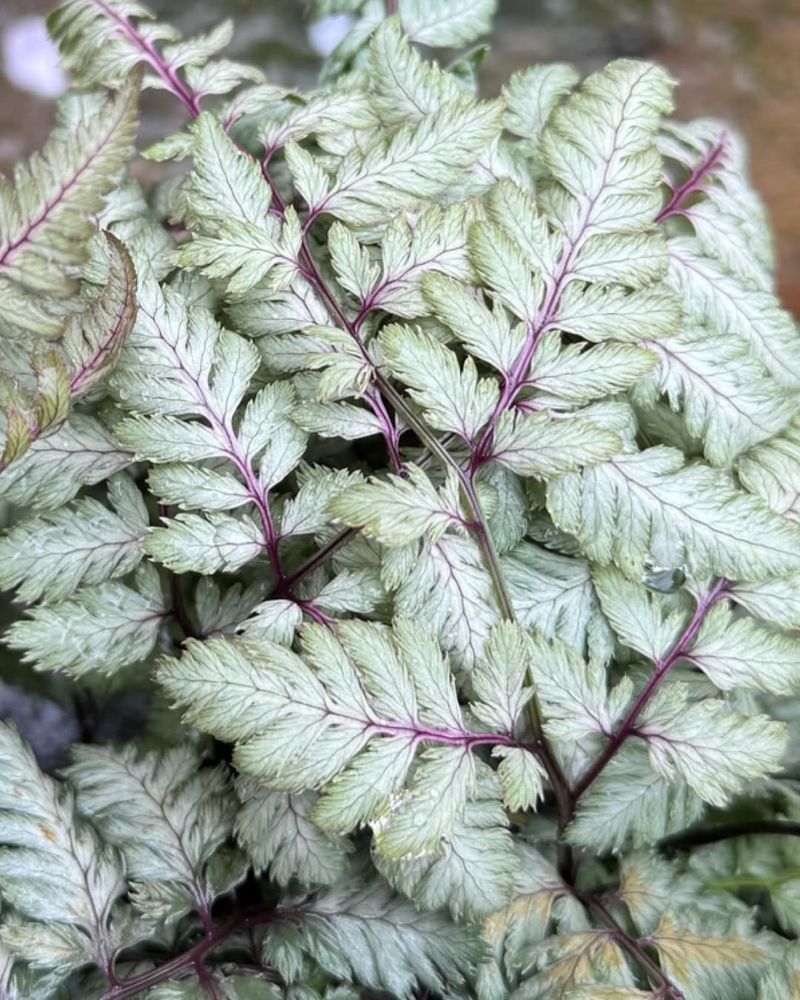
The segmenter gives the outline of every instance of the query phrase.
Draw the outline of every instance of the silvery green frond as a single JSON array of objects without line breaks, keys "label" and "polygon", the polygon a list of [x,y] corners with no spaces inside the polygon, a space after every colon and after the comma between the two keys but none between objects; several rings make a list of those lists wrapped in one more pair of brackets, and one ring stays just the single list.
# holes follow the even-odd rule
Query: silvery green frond
[{"label": "silvery green frond", "polygon": [[[496,100],[478,99],[482,43],[435,62],[426,49],[470,46],[487,31],[496,0],[318,0],[314,17],[342,16],[346,30],[312,91],[266,83],[260,72],[221,57],[231,24],[185,40],[134,0],[65,0],[49,21],[78,88],[60,103],[54,138],[0,193],[0,331],[7,335],[0,381],[0,492],[7,529],[0,546],[0,583],[32,606],[10,610],[6,643],[20,654],[9,678],[65,705],[74,693],[82,740],[61,780],[46,778],[9,727],[0,730],[0,996],[5,1000],[106,1000],[145,992],[155,1000],[354,1000],[361,995],[489,1000],[786,1000],[793,994],[800,913],[797,761],[800,599],[800,438],[794,408],[800,361],[796,328],[777,303],[768,222],[749,181],[743,141],[719,122],[671,122],[673,80],[655,63],[620,58],[582,80],[568,64],[534,66],[513,76]],[[186,122],[151,146],[141,186],[127,174],[141,68]],[[129,696],[148,713],[139,744],[104,743],[113,713]]]},{"label": "silvery green frond", "polygon": [[743,716],[730,710],[722,701],[710,698],[690,702],[686,685],[672,683],[662,687],[637,721],[637,732],[646,743],[651,764],[655,770],[669,780],[685,782],[700,798],[712,805],[724,806],[745,783],[779,771],[787,742],[787,731],[783,725],[764,716]]},{"label": "silvery green frond", "polygon": [[213,57],[230,42],[233,30],[232,22],[225,21],[206,34],[184,39],[173,26],[154,20],[151,10],[134,0],[67,0],[52,12],[48,20],[48,28],[59,44],[66,66],[85,84],[120,87],[139,63],[144,63],[149,67],[144,79],[145,86],[171,90],[191,112],[197,113],[203,96],[227,93],[245,80],[261,81],[264,75],[252,67]]},{"label": "silvery green frond", "polygon": [[770,508],[797,521],[798,512],[796,508],[800,483],[800,474],[797,463],[800,458],[800,423],[795,418],[787,429],[768,440],[756,445],[739,458],[736,464],[737,473],[744,486],[751,492],[763,499]]},{"label": "silvery green frond", "polygon": [[452,923],[442,914],[421,912],[410,902],[392,893],[384,883],[377,881],[355,886],[352,879],[308,897],[283,901],[281,907],[291,918],[291,922],[273,924],[268,930],[264,945],[264,959],[282,972],[290,982],[298,977],[290,972],[298,970],[303,955],[307,955],[323,969],[340,980],[357,983],[372,989],[387,990],[402,1000],[411,1000],[417,983],[432,990],[465,988],[468,975],[482,957],[483,949],[479,936],[472,927]]},{"label": "silvery green frond", "polygon": [[69,313],[61,324],[59,345],[50,348],[34,347],[27,362],[20,364],[20,343],[10,353],[10,370],[0,372],[0,400],[5,440],[0,462],[0,472],[19,461],[34,443],[55,433],[67,419],[72,403],[81,397],[95,395],[95,391],[117,359],[133,323],[135,311],[135,273],[128,253],[116,237],[107,232],[96,240],[88,241],[92,258],[83,269],[85,293],[90,283],[94,284],[93,294],[82,311]]},{"label": "silvery green frond", "polygon": [[[387,145],[377,140],[365,154],[355,151],[346,157],[326,192],[316,190],[308,208],[315,215],[329,214],[350,225],[368,227],[387,224],[397,212],[413,209],[424,200],[437,198],[467,170],[475,164],[484,148],[499,134],[500,105],[487,102],[480,104],[460,98],[447,104],[415,125],[405,125],[396,132]],[[459,142],[455,148],[451,140],[454,133],[459,134]],[[295,163],[295,176],[301,171],[301,163]]]},{"label": "silvery green frond", "polygon": [[232,832],[237,803],[228,775],[220,768],[203,767],[193,748],[181,746],[159,753],[142,753],[130,746],[116,750],[104,747],[85,746],[74,749],[72,765],[65,772],[76,791],[76,799],[81,812],[92,820],[106,842],[115,846],[125,858],[128,876],[136,882],[178,884],[190,893],[191,905],[201,913],[208,913],[215,897],[213,882],[209,872],[209,862]]},{"label": "silvery green frond", "polygon": [[476,981],[479,1000],[502,1000],[522,981],[533,947],[544,939],[552,922],[557,916],[559,903],[568,897],[569,889],[554,867],[543,854],[525,842],[517,841],[514,846],[519,861],[510,902],[487,918],[483,925],[483,935],[491,950],[491,957],[481,965]]},{"label": "silvery green frond", "polygon": [[189,644],[182,658],[164,662],[159,677],[173,698],[188,710],[188,718],[224,739],[238,741],[235,757],[238,768],[261,779],[269,788],[294,793],[320,788],[323,793],[310,818],[328,833],[344,834],[367,822],[372,823],[377,849],[391,860],[436,853],[440,838],[451,836],[470,799],[478,794],[472,746],[484,743],[510,747],[529,693],[523,690],[525,665],[509,659],[509,651],[525,650],[525,635],[510,626],[496,629],[487,646],[485,664],[476,668],[474,707],[479,729],[469,729],[457,700],[448,664],[437,642],[407,621],[397,621],[392,631],[372,623],[341,621],[335,637],[322,626],[308,626],[302,632],[302,656],[266,640],[220,640]]},{"label": "silvery green frond", "polygon": [[331,500],[328,510],[335,520],[362,529],[367,537],[374,538],[389,546],[405,545],[425,535],[435,540],[442,536],[449,525],[458,523],[460,517],[457,500],[449,483],[437,491],[423,470],[410,464],[406,469],[406,476],[391,475],[385,479],[375,479],[350,486]]},{"label": "silvery green frond", "polygon": [[660,365],[653,375],[635,388],[635,398],[646,405],[664,392],[676,411],[682,412],[689,432],[703,440],[706,457],[714,465],[728,466],[741,453],[760,441],[768,439],[783,429],[789,421],[792,413],[789,400],[779,385],[740,340],[730,338],[729,333],[711,334],[705,329],[696,328],[684,331],[662,342],[654,341],[647,345],[660,357]]},{"label": "silvery green frond", "polygon": [[187,513],[167,519],[164,526],[153,529],[147,537],[144,546],[147,554],[160,564],[177,573],[193,572],[204,574],[235,571],[258,556],[263,550],[262,529],[255,519],[247,514],[232,515],[224,513],[193,514]]},{"label": "silvery green frond", "polygon": [[[123,860],[113,848],[102,843],[92,828],[77,815],[72,793],[41,772],[31,752],[9,724],[0,727],[0,755],[3,767],[0,782],[0,871],[2,875],[2,895],[20,917],[19,923],[2,928],[5,944],[37,966],[59,970],[63,974],[88,962],[107,969],[122,944],[119,934],[122,928],[116,918],[120,898],[125,891]],[[35,932],[33,926],[23,921],[37,921]]]},{"label": "silvery green frond", "polygon": [[773,578],[760,582],[737,582],[730,587],[729,592],[731,599],[751,613],[754,617],[783,629],[792,630],[800,627],[800,608],[798,601],[800,582],[795,576]]},{"label": "silvery green frond", "polygon": [[583,767],[602,746],[604,736],[613,732],[631,698],[633,687],[630,678],[624,677],[610,691],[606,669],[601,663],[592,659],[584,660],[573,647],[557,639],[548,640],[540,633],[534,633],[531,641],[532,675],[536,692],[544,714],[546,730],[573,773]]},{"label": "silvery green frond", "polygon": [[604,659],[609,655],[611,635],[597,597],[589,564],[582,559],[564,556],[533,544],[522,542],[504,555],[502,561],[519,620],[527,628],[535,628],[548,638],[558,638],[572,646],[582,655],[588,655],[590,648],[595,656]]},{"label": "silvery green frond", "polygon": [[424,332],[400,324],[393,324],[383,328],[380,335],[380,345],[388,370],[409,388],[410,397],[421,407],[425,419],[433,428],[458,434],[467,441],[475,441],[479,431],[489,419],[498,402],[500,393],[498,384],[493,380],[479,378],[474,362],[468,358],[462,368],[455,353]]},{"label": "silvery green frond", "polygon": [[787,962],[786,968],[780,968],[773,966],[759,981],[757,1000],[782,1000],[786,998],[793,1000],[800,992],[800,971],[797,967],[797,959],[794,957]]},{"label": "silvery green frond", "polygon": [[400,0],[398,7],[402,27],[411,39],[423,44],[436,47],[453,47],[469,44],[489,30],[491,19],[496,9],[496,0],[466,0],[456,5],[447,0]]},{"label": "silvery green frond", "polygon": [[383,121],[389,125],[397,127],[408,121],[419,121],[426,115],[434,113],[444,104],[461,96],[462,92],[454,78],[436,65],[424,60],[410,44],[397,20],[388,19],[375,31],[370,47],[369,74],[375,90],[374,106]]},{"label": "silvery green frond", "polygon": [[345,837],[323,832],[314,822],[312,816],[318,797],[314,792],[289,793],[272,790],[254,779],[240,778],[236,787],[243,804],[236,818],[236,834],[257,872],[267,871],[279,885],[286,886],[294,879],[305,885],[334,884],[344,877],[352,847]]},{"label": "silvery green frond", "polygon": [[531,374],[530,385],[533,392],[531,398],[535,403],[559,409],[589,403],[635,386],[637,391],[648,382],[644,377],[652,373],[658,364],[658,356],[647,347],[634,344],[622,343],[617,340],[602,342],[593,347],[578,343],[564,344],[558,334],[550,333],[543,338],[537,351],[536,370]]},{"label": "silvery green frond", "polygon": [[451,839],[445,839],[435,854],[394,860],[375,853],[375,861],[379,870],[390,883],[424,910],[437,910],[447,906],[455,919],[466,917],[472,919],[488,916],[507,903],[518,864],[503,809],[498,800],[498,778],[487,768],[483,768],[478,778],[478,797],[467,803],[462,816],[457,820]]},{"label": "silvery green frond", "polygon": [[620,852],[629,848],[653,844],[662,838],[692,825],[703,813],[703,802],[687,785],[673,784],[649,766],[645,747],[629,743],[622,748],[589,790],[583,795],[569,830],[569,839],[576,845],[600,852],[613,851]]},{"label": "silvery green frond", "polygon": [[[132,142],[136,124],[138,81],[134,78],[97,113],[75,129],[53,137],[40,155],[17,167],[13,186],[4,186],[0,194],[2,225],[0,232],[0,279],[14,283],[26,293],[51,298],[67,298],[76,291],[71,269],[86,259],[85,243],[95,228],[91,214],[98,212],[132,151]],[[7,303],[12,312],[4,319],[28,329],[33,319],[33,330],[51,335],[59,329],[55,317],[48,326],[35,319],[38,311],[27,312],[26,300],[12,295]]]},{"label": "silvery green frond", "polygon": [[0,586],[7,588],[15,587],[21,600],[28,602],[43,599],[52,603],[70,597],[78,587],[98,584],[130,573],[142,559],[142,542],[148,523],[147,511],[140,492],[126,474],[120,473],[110,479],[108,492],[111,508],[90,497],[84,497],[67,506],[17,522],[0,543]]},{"label": "silvery green frond", "polygon": [[549,479],[582,466],[591,466],[611,458],[622,449],[622,441],[614,432],[580,417],[560,417],[556,420],[544,411],[528,415],[503,414],[496,423],[492,443],[492,459],[508,469],[522,476],[540,479]]},{"label": "silvery green frond", "polygon": [[468,672],[481,655],[491,628],[501,617],[496,595],[486,573],[480,550],[474,540],[447,534],[437,541],[424,542],[394,592],[394,606],[397,614],[420,623],[435,632],[444,649],[450,653],[455,667]]},{"label": "silvery green frond", "polygon": [[72,598],[47,605],[34,607],[28,611],[28,618],[14,622],[6,635],[7,645],[22,652],[24,662],[32,663],[39,670],[62,670],[76,676],[92,672],[113,674],[150,656],[154,649],[161,628],[168,614],[155,568],[149,564],[141,564],[137,571],[132,585],[111,581],[82,589]]},{"label": "silvery green frond", "polygon": [[641,574],[649,557],[664,565],[687,565],[695,572],[713,572],[735,578],[760,579],[795,570],[800,550],[800,536],[791,525],[746,494],[734,488],[723,474],[700,464],[684,465],[683,456],[673,448],[655,447],[642,452],[620,455],[608,462],[551,481],[548,486],[548,510],[558,526],[577,536],[587,556],[601,563],[614,563],[627,573]]},{"label": "silvery green frond", "polygon": [[692,646],[689,654],[692,660],[718,688],[727,691],[737,687],[746,687],[778,694],[788,695],[796,692],[800,686],[800,649],[795,639],[789,635],[761,625],[750,618],[734,616],[729,608],[721,603],[710,611]]},{"label": "silvery green frond", "polygon": [[513,1000],[547,1000],[551,997],[566,1000],[580,991],[588,981],[593,992],[605,988],[612,994],[625,998],[625,990],[635,985],[634,976],[623,950],[615,940],[603,930],[587,929],[550,937],[530,950],[527,962],[529,977],[510,995]]},{"label": "silvery green frond", "polygon": [[625,645],[654,661],[660,660],[667,655],[688,623],[689,615],[679,609],[673,610],[665,607],[661,596],[649,590],[640,583],[631,581],[613,567],[596,567],[592,573],[592,577],[602,610],[620,641]]},{"label": "silvery green frond", "polygon": [[705,257],[692,237],[676,237],[669,242],[671,258],[671,281],[682,297],[690,320],[707,325],[739,338],[782,387],[796,388],[800,369],[800,352],[798,348],[798,336],[791,315],[781,310],[773,294],[753,291],[728,273],[713,259]]},{"label": "silvery green frond", "polygon": [[562,98],[568,94],[578,82],[579,76],[573,67],[561,62],[547,65],[537,66],[515,73],[504,88],[503,92],[506,103],[505,128],[522,140],[521,146],[527,156],[534,157],[538,154],[541,135],[551,114]]},{"label": "silvery green frond", "polygon": [[131,464],[134,456],[116,440],[112,431],[96,418],[80,413],[73,413],[63,425],[54,433],[33,442],[24,455],[7,468],[0,477],[0,496],[19,507],[32,507],[38,510],[54,510],[71,500],[83,486],[89,486],[103,481]]},{"label": "silvery green frond", "polygon": [[[760,198],[749,183],[748,152],[742,139],[729,124],[709,119],[699,119],[688,123],[669,121],[664,123],[658,142],[667,164],[673,190],[665,210],[676,207],[674,199],[683,190],[694,193],[700,184],[702,196],[689,206],[681,205],[705,254],[718,260],[726,271],[743,279],[747,284],[764,291],[771,289],[774,266],[772,243],[765,209]],[[676,168],[688,171],[690,183],[687,188],[671,180]]]}]

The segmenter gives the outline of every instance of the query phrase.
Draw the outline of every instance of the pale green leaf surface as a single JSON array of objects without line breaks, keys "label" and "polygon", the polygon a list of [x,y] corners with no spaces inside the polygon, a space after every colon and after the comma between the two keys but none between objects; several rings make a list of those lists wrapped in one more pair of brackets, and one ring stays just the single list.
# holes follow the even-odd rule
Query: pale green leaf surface
[{"label": "pale green leaf surface", "polygon": [[640,584],[628,580],[618,571],[610,567],[597,567],[592,575],[599,600],[604,613],[621,642],[654,661],[662,659],[671,649],[688,623],[688,616],[676,611],[667,615],[661,605],[660,598]]},{"label": "pale green leaf surface", "polygon": [[398,615],[416,621],[436,634],[444,649],[451,654],[455,667],[468,672],[481,656],[491,628],[501,618],[496,596],[485,569],[480,550],[473,539],[447,535],[432,543],[425,542],[409,573],[394,593],[395,610]]},{"label": "pale green leaf surface", "polygon": [[0,475],[0,496],[14,504],[39,510],[54,510],[71,500],[82,487],[101,482],[132,463],[133,457],[115,438],[111,431],[95,418],[79,413],[74,413],[55,433],[33,442],[27,452]]},{"label": "pale green leaf surface", "polygon": [[159,753],[138,753],[131,745],[118,750],[87,746],[76,749],[73,754],[74,763],[65,772],[76,789],[79,809],[92,820],[107,842],[118,848],[125,858],[128,874],[133,878],[148,882],[179,883],[191,892],[194,908],[207,912],[215,895],[206,867],[211,857],[231,834],[236,807],[232,789],[225,771],[220,768],[201,768],[197,754],[190,747],[181,746]]},{"label": "pale green leaf surface", "polygon": [[711,699],[688,702],[686,686],[679,684],[672,684],[661,688],[644,710],[637,723],[637,733],[646,741],[650,761],[655,770],[669,780],[682,780],[705,801],[721,807],[748,781],[764,777],[779,770],[787,739],[785,727],[762,716],[743,716],[731,711],[722,701]]},{"label": "pale green leaf surface", "polygon": [[588,557],[602,563],[615,562],[623,571],[640,575],[649,556],[658,564],[675,566],[685,564],[696,571],[710,571],[733,578],[756,579],[793,571],[800,552],[800,539],[791,526],[745,494],[734,490],[723,475],[698,463],[683,467],[683,457],[673,449],[658,447],[618,457],[607,463],[555,480],[548,485],[548,508],[557,526],[577,536]]},{"label": "pale green leaf surface", "polygon": [[722,269],[717,262],[703,256],[695,240],[689,236],[670,240],[670,282],[682,296],[688,317],[698,323],[707,324],[727,335],[741,339],[781,386],[796,387],[800,376],[800,340],[790,315],[782,310],[772,294],[754,291]]},{"label": "pale green leaf surface", "polygon": [[624,850],[631,845],[635,847],[649,845],[668,835],[692,825],[702,814],[703,804],[699,797],[686,785],[674,785],[649,767],[646,748],[629,743],[621,749],[591,787],[582,797],[567,836],[575,845],[599,852]]},{"label": "pale green leaf surface", "polygon": [[438,319],[442,320],[471,354],[503,373],[510,371],[525,342],[524,327],[513,326],[506,312],[499,305],[490,310],[477,294],[461,283],[445,275],[433,273],[424,277],[422,287],[426,300]]},{"label": "pale green leaf surface", "polygon": [[530,415],[505,413],[498,420],[492,443],[492,459],[519,475],[545,479],[585,466],[596,464],[612,457],[621,449],[622,442],[615,433],[582,418],[556,418],[545,412]]},{"label": "pale green leaf surface", "polygon": [[378,868],[391,884],[425,910],[436,910],[447,906],[455,918],[473,918],[486,916],[503,906],[508,900],[518,863],[506,825],[505,813],[497,800],[496,781],[485,772],[482,777],[489,790],[487,797],[468,802],[463,817],[456,822],[451,837],[442,844],[438,852],[430,856],[394,861],[378,858]]},{"label": "pale green leaf surface", "polygon": [[139,80],[133,78],[95,114],[73,131],[54,135],[42,152],[27,163],[18,165],[14,177],[14,187],[3,185],[0,190],[0,270],[4,276],[35,292],[43,292],[50,296],[67,297],[75,291],[70,270],[85,258],[85,242],[95,228],[91,216],[102,208],[105,196],[113,187],[124,164],[132,152]]},{"label": "pale green leaf surface", "polygon": [[165,526],[151,529],[144,542],[145,552],[155,560],[175,572],[194,572],[211,575],[216,572],[233,572],[263,552],[263,539],[261,526],[247,514],[237,516],[224,513],[192,514],[186,513],[167,519]]},{"label": "pale green leaf surface", "polygon": [[150,655],[167,612],[160,595],[154,567],[141,566],[136,581],[136,589],[118,582],[110,582],[83,589],[72,599],[30,609],[28,618],[14,622],[6,636],[7,645],[23,653],[23,660],[43,670],[64,670],[76,676],[93,671],[111,674]]},{"label": "pale green leaf surface", "polygon": [[725,691],[738,687],[747,687],[782,695],[794,694],[800,687],[800,649],[794,638],[763,626],[746,617],[734,617],[726,604],[717,604],[708,614],[689,652],[690,661],[699,667],[716,686]]},{"label": "pale green leaf surface", "polygon": [[[386,223],[398,212],[413,208],[424,199],[437,197],[467,169],[476,163],[482,151],[497,134],[499,128],[500,106],[496,103],[477,104],[460,99],[443,106],[436,114],[427,116],[414,127],[406,126],[397,131],[387,146],[377,143],[364,154],[354,153],[345,159],[328,194],[310,208],[315,214],[328,213],[351,225],[370,226]],[[451,142],[454,134],[460,135],[458,145]]]},{"label": "pale green leaf surface", "polygon": [[446,0],[399,0],[398,9],[402,26],[411,39],[426,45],[438,47],[455,47],[468,44],[487,31],[496,8],[496,0],[467,0],[455,5]]},{"label": "pale green leaf surface", "polygon": [[387,990],[402,1000],[411,1000],[418,982],[436,992],[447,984],[457,988],[466,987],[466,977],[484,953],[479,938],[472,927],[452,923],[443,914],[420,911],[411,902],[391,893],[384,882],[368,882],[363,885],[357,876],[305,900],[286,900],[285,907],[293,909],[292,928],[279,923],[269,926],[265,942],[264,959],[273,965],[287,946],[309,955],[339,980],[359,983],[373,989]]},{"label": "pale green leaf surface", "polygon": [[391,546],[406,544],[426,534],[437,538],[459,515],[448,508],[448,498],[441,496],[424,472],[410,463],[407,468],[407,479],[392,474],[385,480],[375,479],[349,487],[330,501],[328,509],[333,518],[353,527],[360,527],[366,535]]},{"label": "pale green leaf surface", "polygon": [[121,473],[109,480],[110,509],[92,498],[83,498],[66,507],[17,522],[0,543],[0,587],[16,587],[20,599],[27,602],[42,599],[52,602],[69,597],[79,586],[100,584],[108,580],[125,575],[137,566],[142,557],[141,543],[147,528],[147,512],[141,495],[131,480]]},{"label": "pale green leaf surface", "polygon": [[375,89],[375,108],[383,121],[392,126],[399,126],[409,121],[418,121],[426,115],[436,112],[442,105],[460,96],[460,89],[455,80],[436,65],[423,60],[411,46],[396,20],[388,19],[375,32],[370,47],[370,77]]},{"label": "pale green leaf surface", "polygon": [[689,433],[704,440],[706,458],[715,465],[730,465],[738,454],[783,429],[791,417],[789,400],[759,362],[749,354],[744,344],[726,333],[711,335],[705,328],[685,331],[662,342],[653,342],[647,345],[660,357],[660,365],[650,378],[636,387],[635,398],[646,404],[653,402],[658,394],[665,393],[674,409],[682,411]]},{"label": "pale green leaf surface", "polygon": [[393,324],[381,330],[380,341],[381,349],[390,372],[407,386],[413,400],[421,407],[426,421],[436,429],[457,433],[467,441],[472,441],[491,415],[499,399],[499,387],[493,380],[479,378],[474,362],[468,357],[460,367],[456,354],[425,332],[397,324]]},{"label": "pale green leaf surface", "polygon": [[9,724],[0,727],[0,758],[3,764],[0,785],[0,841],[0,866],[4,898],[26,917],[50,925],[38,929],[46,934],[52,928],[48,941],[28,935],[28,943],[34,956],[65,973],[87,962],[107,963],[120,943],[112,922],[112,912],[125,887],[122,862],[114,849],[102,844],[93,829],[78,818],[72,795],[40,770],[32,753]]},{"label": "pale green leaf surface", "polygon": [[535,402],[546,405],[553,404],[559,407],[589,403],[627,389],[638,383],[658,365],[657,355],[646,347],[613,341],[604,342],[590,349],[579,343],[563,344],[557,332],[545,336],[537,349],[535,365],[531,374],[530,384],[535,391]]}]

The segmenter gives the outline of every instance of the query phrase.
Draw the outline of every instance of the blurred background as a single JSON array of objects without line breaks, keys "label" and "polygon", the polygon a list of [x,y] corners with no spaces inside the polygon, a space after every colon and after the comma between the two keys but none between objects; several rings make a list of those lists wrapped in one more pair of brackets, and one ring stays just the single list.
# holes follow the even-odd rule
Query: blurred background
[{"label": "blurred background", "polygon": [[[679,117],[712,116],[727,119],[743,133],[750,143],[752,173],[770,211],[776,235],[781,295],[785,305],[800,315],[800,129],[796,123],[800,105],[800,0],[501,0],[491,50],[483,69],[485,93],[494,95],[511,72],[535,62],[565,60],[588,72],[619,55],[658,59],[680,82],[677,101]],[[230,55],[262,66],[273,82],[304,86],[313,81],[320,54],[334,45],[343,26],[334,19],[309,27],[305,0],[204,0],[203,4],[176,0],[149,0],[149,7],[187,33],[204,29],[226,17],[233,17],[237,30]],[[52,119],[52,100],[66,85],[47,40],[42,18],[53,4],[50,0],[0,0],[0,171],[8,173],[17,159],[30,153],[44,142]],[[145,141],[181,123],[180,110],[174,101],[147,94]]]},{"label": "blurred background", "polygon": [[[750,144],[752,173],[770,211],[776,235],[780,292],[784,304],[800,316],[800,129],[796,123],[800,104],[800,0],[499,0],[500,11],[482,75],[486,95],[495,95],[512,72],[536,62],[569,61],[588,73],[617,56],[652,58],[664,64],[680,82],[677,98],[679,118],[710,116],[727,120],[745,135]],[[275,83],[304,87],[314,82],[320,58],[334,46],[348,25],[340,18],[309,25],[305,0],[147,0],[148,5],[186,34],[206,29],[226,17],[233,17],[237,30],[229,56],[259,65]],[[0,0],[0,172],[9,173],[16,161],[43,145],[53,120],[53,100],[68,85],[58,67],[57,54],[48,41],[43,18],[55,0]],[[0,717],[12,716],[47,767],[62,763],[65,746],[78,739],[122,738],[142,728],[146,705],[139,697],[105,696],[100,704],[91,694],[17,664],[7,650],[0,650]],[[150,91],[145,94],[141,141],[145,144],[180,127],[183,120],[179,104],[169,96]],[[0,598],[0,630],[8,619],[10,608],[6,597]]]}]

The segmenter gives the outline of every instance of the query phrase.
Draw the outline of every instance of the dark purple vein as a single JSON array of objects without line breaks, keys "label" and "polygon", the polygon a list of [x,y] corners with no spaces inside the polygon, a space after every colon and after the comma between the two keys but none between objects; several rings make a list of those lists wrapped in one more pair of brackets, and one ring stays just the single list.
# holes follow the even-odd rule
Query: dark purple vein
[{"label": "dark purple vein", "polygon": [[657,224],[674,215],[680,214],[685,210],[684,204],[690,195],[703,190],[704,185],[709,176],[720,163],[725,155],[727,143],[727,134],[723,132],[716,143],[700,163],[695,166],[690,175],[684,183],[673,190],[669,200],[656,217],[655,221]]},{"label": "dark purple vein", "polygon": [[622,745],[635,732],[636,724],[642,712],[673,668],[690,650],[710,610],[724,594],[728,581],[720,580],[699,600],[692,618],[684,631],[664,657],[656,661],[654,670],[625,717],[609,740],[601,754],[574,786],[571,795],[573,806],[601,774]]},{"label": "dark purple vein", "polygon": [[[112,234],[107,232],[105,237],[114,246],[122,265],[122,275],[124,283],[124,290],[114,323],[106,338],[98,345],[95,351],[70,378],[70,396],[76,396],[80,394],[84,386],[102,367],[108,357],[125,340],[134,322],[137,307],[136,294],[136,275],[131,261],[126,249]],[[112,268],[109,277],[109,287],[116,276]]]},{"label": "dark purple vein", "polygon": [[114,117],[106,131],[96,145],[91,154],[67,180],[63,181],[57,192],[46,204],[38,216],[28,224],[19,236],[0,251],[0,268],[10,267],[10,260],[19,248],[30,241],[34,233],[49,220],[50,215],[61,205],[86,172],[89,170],[111,141],[120,123],[128,112],[126,106],[121,103],[118,115]]},{"label": "dark purple vein", "polygon": [[526,381],[535,352],[542,338],[556,320],[563,290],[570,275],[571,267],[587,236],[597,202],[605,189],[611,163],[618,152],[617,139],[624,118],[627,105],[632,96],[632,92],[623,103],[618,121],[615,127],[611,152],[605,161],[602,178],[594,195],[588,200],[574,233],[570,237],[563,250],[553,275],[547,279],[545,297],[541,308],[528,326],[527,339],[510,372],[506,377],[501,395],[479,441],[472,451],[469,469],[471,476],[490,458],[496,425],[503,413],[513,406]]},{"label": "dark purple vein", "polygon": [[95,0],[96,4],[107,18],[115,24],[123,36],[142,52],[144,58],[165,84],[167,88],[181,101],[192,116],[197,117],[201,111],[198,95],[186,84],[181,80],[175,71],[166,61],[152,43],[141,35],[125,16],[121,14],[103,0]]},{"label": "dark purple vein", "polygon": [[[284,577],[279,550],[279,536],[275,528],[267,497],[267,492],[260,482],[248,457],[244,452],[229,418],[219,412],[215,401],[204,381],[192,372],[177,345],[171,343],[168,338],[161,335],[161,339],[171,352],[177,367],[193,389],[202,413],[209,423],[229,459],[243,478],[250,497],[259,512],[264,536],[264,547],[267,552],[273,569],[280,580]],[[157,316],[140,307],[149,318],[155,328],[161,332]]]}]

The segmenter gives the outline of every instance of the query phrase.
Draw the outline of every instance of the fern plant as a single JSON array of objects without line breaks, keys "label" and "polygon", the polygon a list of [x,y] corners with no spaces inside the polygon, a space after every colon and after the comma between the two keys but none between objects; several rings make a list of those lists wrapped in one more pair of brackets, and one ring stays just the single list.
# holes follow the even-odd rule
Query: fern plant
[{"label": "fern plant", "polygon": [[[800,996],[800,790],[798,768],[800,581],[800,340],[774,298],[769,233],[737,135],[716,122],[671,120],[673,82],[658,65],[621,59],[581,81],[569,65],[537,66],[513,76],[498,99],[477,97],[478,48],[441,67],[426,51],[467,47],[489,31],[493,0],[323,0],[318,13],[350,13],[352,30],[323,66],[319,88],[304,94],[267,83],[258,70],[220,58],[231,25],[188,40],[129,0],[67,0],[49,19],[74,83],[47,147],[0,189],[3,452],[0,491],[12,518],[0,548],[0,582],[20,603],[5,643],[57,687],[103,705],[120,690],[147,698],[150,719],[134,743],[92,741],[91,726],[63,771],[46,775],[11,724],[0,727],[0,997],[10,1000],[464,998],[479,1000],[783,1000]],[[142,154],[173,165],[145,191],[131,169],[140,88],[165,88],[185,108],[186,126]]]}]

